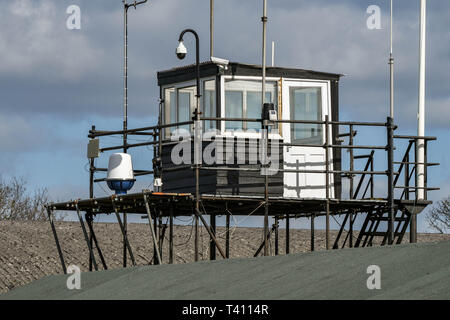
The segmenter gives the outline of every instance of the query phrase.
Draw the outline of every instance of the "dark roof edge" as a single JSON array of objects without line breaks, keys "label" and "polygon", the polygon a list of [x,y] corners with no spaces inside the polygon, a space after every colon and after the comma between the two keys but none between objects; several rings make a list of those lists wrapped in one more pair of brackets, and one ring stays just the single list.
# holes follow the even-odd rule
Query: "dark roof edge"
[{"label": "dark roof edge", "polygon": [[[260,65],[249,64],[233,62],[229,63],[227,70],[221,70],[218,65],[211,61],[207,61],[200,64],[200,75],[202,78],[221,74],[226,75],[259,76],[262,69]],[[277,67],[267,66],[266,71],[268,77],[277,77],[315,79],[333,80],[338,81],[343,75],[339,74],[295,68]],[[157,72],[158,85],[163,85],[191,80],[195,78],[195,64],[177,67],[162,71]]]}]

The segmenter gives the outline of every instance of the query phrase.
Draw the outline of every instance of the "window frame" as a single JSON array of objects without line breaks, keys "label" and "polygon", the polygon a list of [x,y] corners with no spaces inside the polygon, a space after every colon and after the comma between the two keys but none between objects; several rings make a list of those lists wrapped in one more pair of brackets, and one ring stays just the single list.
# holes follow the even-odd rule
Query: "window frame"
[{"label": "window frame", "polygon": [[[162,114],[163,124],[171,124],[166,122],[166,97],[165,92],[166,94],[166,89],[175,89],[175,109],[177,113],[176,118],[177,119],[176,123],[179,122],[178,119],[179,108],[178,107],[178,91],[185,88],[192,87],[196,88],[196,79],[191,80],[170,84],[165,85],[161,86],[162,94],[164,101],[162,110]],[[216,81],[216,76],[209,76],[211,77],[200,78],[200,91],[202,96],[199,100],[199,106],[201,112],[204,107],[204,81],[208,81],[212,80]],[[170,127],[165,130],[163,130],[164,134],[164,140],[170,140],[171,138],[170,129],[175,127]],[[192,115],[192,113],[195,109],[195,95],[194,93],[192,107],[190,111]],[[191,125],[190,130],[192,136],[193,134],[193,128]],[[217,112],[217,104],[216,106],[216,114]],[[216,98],[217,96],[217,89],[216,92]],[[216,115],[213,116],[216,117]]]},{"label": "window frame", "polygon": [[[225,93],[225,85],[226,81],[232,80],[253,81],[262,81],[262,77],[254,76],[242,76],[224,75],[220,77],[220,93],[221,91],[220,100],[221,104],[220,115],[222,118],[226,118]],[[222,136],[237,137],[249,138],[254,139],[258,139],[262,137],[260,132],[250,132],[244,131],[226,130],[225,125],[226,121],[221,121],[220,129],[220,133]],[[266,82],[276,82],[276,91],[278,100],[277,103],[277,113],[279,118],[280,118],[282,107],[280,102],[282,101],[281,96],[282,93],[280,89],[280,81],[283,81],[283,78],[277,77],[266,77]],[[282,139],[281,125],[279,125],[277,131],[269,133],[269,139]],[[246,106],[247,95],[243,93],[243,115],[247,113]],[[246,123],[243,123],[243,128],[247,128]],[[246,92],[245,90],[240,92]]]},{"label": "window frame", "polygon": [[[293,96],[292,91],[298,89],[318,89],[318,107],[317,112],[318,110],[321,119],[311,120],[312,121],[323,121],[324,116],[323,107],[323,86],[312,86],[306,87],[300,86],[302,87],[291,86],[289,89],[289,99],[290,119],[294,120],[295,111],[292,107],[293,100]],[[323,144],[325,136],[324,125],[316,125],[321,128],[320,135],[308,138],[302,138],[296,139],[293,134],[295,126],[300,124],[293,124],[293,122],[290,126],[291,143],[302,144],[309,144],[314,145]]]}]

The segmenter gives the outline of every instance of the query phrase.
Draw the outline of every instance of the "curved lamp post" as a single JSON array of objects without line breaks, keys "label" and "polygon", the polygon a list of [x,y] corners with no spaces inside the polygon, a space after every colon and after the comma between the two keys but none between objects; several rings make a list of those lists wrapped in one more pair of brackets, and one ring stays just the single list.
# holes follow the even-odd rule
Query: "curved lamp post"
[{"label": "curved lamp post", "polygon": [[199,100],[201,96],[200,89],[200,73],[199,50],[199,37],[196,31],[192,29],[186,29],[181,32],[181,33],[179,37],[179,44],[176,50],[177,57],[181,60],[184,59],[187,54],[187,50],[183,42],[183,38],[186,33],[191,33],[195,36],[196,42],[196,83],[197,87],[196,102],[195,116],[194,120],[198,120],[199,114]]},{"label": "curved lamp post", "polygon": [[196,133],[200,133],[199,105],[201,96],[200,89],[200,73],[199,50],[199,37],[196,31],[192,29],[186,29],[181,32],[179,39],[179,44],[176,50],[176,55],[180,60],[184,59],[187,54],[187,50],[183,42],[183,38],[186,33],[191,33],[195,36],[196,42],[196,87],[197,91],[196,96],[196,105],[193,118],[195,130],[194,145],[195,170],[196,182],[195,216],[195,261],[198,261],[199,254],[198,249],[198,220],[200,213],[200,209],[199,204],[200,200],[199,179],[200,164],[198,161],[198,156],[196,156],[197,151],[202,151],[196,146],[199,145],[201,149],[201,144]]}]

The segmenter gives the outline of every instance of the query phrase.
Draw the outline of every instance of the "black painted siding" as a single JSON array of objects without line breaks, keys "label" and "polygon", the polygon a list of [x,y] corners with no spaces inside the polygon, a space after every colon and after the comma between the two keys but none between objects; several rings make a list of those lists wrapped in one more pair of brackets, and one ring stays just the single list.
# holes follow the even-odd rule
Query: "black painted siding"
[{"label": "black painted siding", "polygon": [[[205,194],[230,195],[256,195],[260,196],[264,194],[264,176],[259,173],[261,172],[235,171],[200,170],[200,193]],[[190,168],[186,168],[176,171],[164,171],[164,169],[178,167],[171,162],[171,155],[173,146],[164,146],[162,154],[163,175],[162,179],[163,183],[163,192],[190,193],[195,193],[195,171]],[[248,141],[248,138],[245,142],[245,164],[237,164],[236,139],[234,142],[234,155],[231,159],[233,164],[221,164],[220,167],[237,168],[248,168],[259,169],[259,164],[249,164],[250,152],[255,150],[249,148],[250,143],[254,144],[255,140]],[[283,173],[279,171],[276,175],[269,176],[269,194],[273,196],[282,196],[283,192]],[[282,168],[283,158],[283,150],[280,146],[278,156],[278,161],[279,168]],[[203,150],[209,142],[203,142]],[[193,159],[193,150],[191,147],[191,159]],[[270,145],[269,146],[269,157],[270,155]],[[258,147],[255,152],[259,152]]]}]

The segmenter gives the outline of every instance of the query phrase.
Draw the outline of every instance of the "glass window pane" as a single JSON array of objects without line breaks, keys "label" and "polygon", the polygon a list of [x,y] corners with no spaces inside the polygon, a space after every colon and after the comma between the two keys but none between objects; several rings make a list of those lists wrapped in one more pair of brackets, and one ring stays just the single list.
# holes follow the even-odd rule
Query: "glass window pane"
[{"label": "glass window pane", "polygon": [[[211,81],[206,81],[204,82],[203,105],[203,115],[206,117],[215,117],[217,116],[216,111],[216,103],[215,84],[215,80],[209,80]],[[204,121],[204,130],[206,130],[211,129],[216,127],[216,121]]]},{"label": "glass window pane", "polygon": [[[321,89],[322,88],[290,88],[290,96],[291,118],[293,120],[303,120],[322,121]],[[300,142],[303,144],[322,144],[323,139],[322,126],[321,124],[291,124],[291,140],[294,142]]]},{"label": "glass window pane", "polygon": [[[226,91],[225,96],[225,118],[243,118],[243,93],[239,91]],[[242,122],[227,121],[225,126],[227,130],[242,130]]]},{"label": "glass window pane", "polygon": [[[178,89],[178,103],[177,122],[183,122],[190,121],[192,117],[192,113],[195,108],[194,103],[195,99],[194,98],[195,96],[196,86],[191,86],[193,87],[189,87]],[[190,126],[188,125],[178,126],[184,129],[189,130]]]},{"label": "glass window pane", "polygon": [[[167,124],[174,123],[176,122],[175,95],[175,89],[173,88],[167,88],[169,89],[165,89],[164,100],[165,98],[164,107],[164,123]],[[173,128],[167,128],[165,131],[165,136],[168,137],[170,136],[170,132],[171,132],[175,129]]]},{"label": "glass window pane", "polygon": [[[253,119],[260,119],[262,114],[261,91],[259,92],[247,92],[247,113],[246,118]],[[261,123],[257,122],[248,122],[247,129],[255,130],[259,132],[261,129]],[[272,102],[272,92],[266,92],[266,102]]]},{"label": "glass window pane", "polygon": [[[262,111],[261,92],[261,81],[243,80],[230,80],[225,82],[225,96],[227,97],[228,92],[240,92],[239,101],[239,105],[243,104],[239,109],[242,115],[241,118],[256,119],[260,119]],[[278,110],[278,96],[277,91],[278,89],[277,82],[273,81],[268,81],[266,84],[266,102],[271,102],[275,104],[275,109]],[[261,131],[261,122],[253,122],[239,123],[235,122],[226,125],[226,129],[240,129],[256,131]],[[230,114],[234,112],[228,110],[228,104],[226,98],[225,113]]]}]

